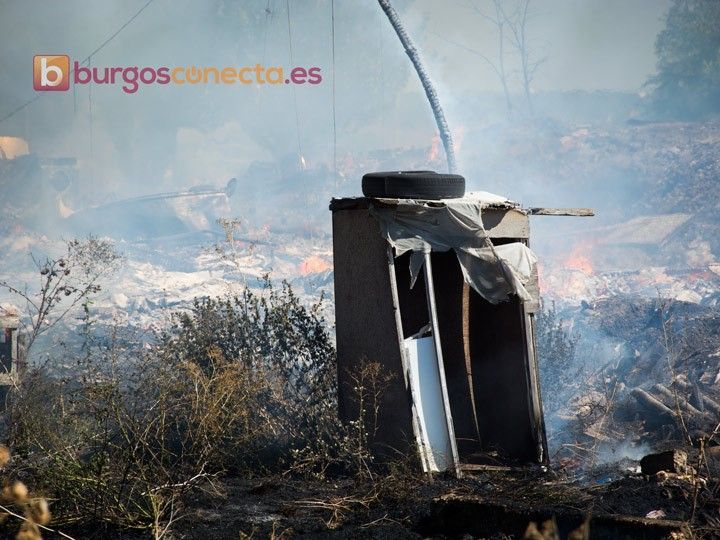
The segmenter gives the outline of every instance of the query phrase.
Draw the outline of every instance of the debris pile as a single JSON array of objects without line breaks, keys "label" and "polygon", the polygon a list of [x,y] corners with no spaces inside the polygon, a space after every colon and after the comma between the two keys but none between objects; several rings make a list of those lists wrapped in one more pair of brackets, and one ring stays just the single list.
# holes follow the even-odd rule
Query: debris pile
[{"label": "debris pile", "polygon": [[718,426],[720,418],[720,313],[716,307],[677,301],[644,298],[630,295],[618,295],[575,307],[565,307],[560,316],[570,324],[577,341],[575,363],[566,367],[573,374],[572,383],[563,389],[563,405],[549,417],[551,445],[557,453],[560,462],[572,468],[582,469],[588,465],[616,462],[627,457],[636,462],[646,451],[705,441],[710,445],[718,444]]}]

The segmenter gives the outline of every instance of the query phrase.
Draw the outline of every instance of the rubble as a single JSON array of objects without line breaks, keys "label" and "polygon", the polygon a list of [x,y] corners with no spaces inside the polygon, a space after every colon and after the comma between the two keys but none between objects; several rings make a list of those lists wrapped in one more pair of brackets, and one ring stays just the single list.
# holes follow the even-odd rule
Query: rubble
[{"label": "rubble", "polygon": [[659,298],[649,298],[634,294],[616,294],[611,296],[583,302],[579,305],[556,304],[560,318],[565,321],[565,328],[577,339],[575,360],[565,369],[573,374],[567,387],[561,388],[560,410],[546,416],[549,427],[549,443],[556,460],[568,469],[593,481],[598,476],[591,470],[604,463],[617,463],[609,478],[617,478],[623,474],[620,459],[628,456],[636,465],[642,456],[654,450],[667,450],[668,446],[699,445],[703,439],[708,449],[719,442],[716,437],[720,416],[717,354],[720,349],[720,313],[717,307]]},{"label": "rubble", "polygon": [[[249,242],[237,241],[230,245],[224,242],[211,243],[207,241],[182,244],[156,239],[152,241],[117,241],[114,246],[124,258],[123,264],[111,280],[102,284],[103,289],[93,301],[91,312],[98,329],[115,327],[124,328],[141,340],[152,340],[153,334],[166,324],[172,312],[190,309],[195,297],[215,297],[239,291],[246,284],[257,291],[263,288],[265,275],[277,283],[286,280],[292,284],[296,295],[307,305],[314,305],[322,296],[321,312],[331,326],[334,322],[332,273],[324,269],[332,259],[329,236],[318,235],[309,239],[271,232],[264,232],[261,240],[254,243],[255,233],[251,231]],[[21,286],[27,283],[31,289],[36,280],[37,271],[30,258],[29,251],[41,258],[45,254],[61,254],[65,247],[63,240],[51,240],[37,233],[25,231],[16,242],[0,246],[5,255],[0,266],[0,279]],[[44,361],[51,355],[57,355],[57,344],[62,343],[65,349],[61,359],[52,364],[72,368],[71,352],[75,341],[68,336],[77,336],[77,329],[84,324],[80,313],[73,313],[35,343],[32,354],[36,361]],[[6,290],[0,290],[0,302],[18,301],[16,297]]]},{"label": "rubble", "polygon": [[681,475],[691,473],[693,468],[688,465],[688,456],[686,452],[679,450],[673,450],[660,453],[647,455],[640,460],[640,464],[642,475],[652,476],[662,471]]}]

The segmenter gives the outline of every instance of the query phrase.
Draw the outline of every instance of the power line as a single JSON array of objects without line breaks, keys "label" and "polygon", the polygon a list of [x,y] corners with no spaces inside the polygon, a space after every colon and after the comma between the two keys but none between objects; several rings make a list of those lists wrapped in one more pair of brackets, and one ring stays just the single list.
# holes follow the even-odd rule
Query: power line
[{"label": "power line", "polygon": [[263,56],[262,54],[263,65],[265,65],[267,46],[267,41],[269,26],[269,22],[272,16],[273,12],[271,8],[271,0],[267,0],[267,4],[265,10],[265,23],[263,43]]},{"label": "power line", "polygon": [[[88,102],[89,124],[89,150],[90,158],[89,163],[90,177],[91,183],[93,179],[94,165],[93,131],[93,113],[92,90],[92,82],[91,80],[88,86]],[[92,62],[90,58],[87,59],[89,69],[91,69]]]},{"label": "power line", "polygon": [[333,145],[333,170],[335,185],[337,189],[338,180],[337,167],[337,145],[336,122],[336,83],[335,60],[335,11],[334,0],[331,0],[331,28],[332,54],[331,58],[332,78],[332,123]]},{"label": "power line", "polygon": [[28,106],[42,97],[45,94],[36,94],[34,97],[18,107],[0,119],[0,123],[1,123],[10,118]]},{"label": "power line", "polygon": [[[141,14],[154,0],[148,0],[136,13],[108,38],[85,58],[81,63],[86,63],[90,61],[92,57],[103,49],[107,45]],[[0,123],[4,122],[45,95],[44,93],[37,93],[34,97],[16,108],[1,118],[0,119]],[[75,70],[71,70],[69,75],[73,74]]]},{"label": "power line", "polygon": [[[292,90],[294,105],[298,151],[301,162],[302,168],[305,168],[304,158],[302,152],[300,133],[300,126],[299,115],[295,85],[292,85]],[[292,38],[291,26],[290,7],[289,0],[286,0],[287,23],[289,46],[290,66],[291,70],[294,69]]]},{"label": "power line", "polygon": [[84,62],[88,61],[108,44],[121,32],[139,16],[154,0],[148,0],[146,4],[141,7],[129,20],[125,23],[113,34],[108,38],[98,47],[84,59]]}]

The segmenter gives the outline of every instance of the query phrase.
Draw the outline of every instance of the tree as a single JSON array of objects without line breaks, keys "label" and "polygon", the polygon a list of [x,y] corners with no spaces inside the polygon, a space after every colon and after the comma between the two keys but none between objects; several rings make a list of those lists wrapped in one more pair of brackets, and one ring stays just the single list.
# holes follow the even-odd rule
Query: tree
[{"label": "tree", "polygon": [[501,13],[505,24],[510,31],[510,42],[519,56],[521,81],[529,112],[533,114],[533,106],[531,96],[531,85],[537,68],[544,62],[545,58],[538,59],[533,52],[527,32],[528,22],[530,15],[529,8],[530,0],[519,0],[512,11],[508,11],[503,8],[503,3],[499,0],[493,0],[499,16]]},{"label": "tree", "polygon": [[655,45],[657,59],[657,74],[650,78],[648,82],[653,88],[653,105],[664,115],[691,119],[695,119],[707,114],[720,112],[720,0],[674,0],[665,18],[665,28],[658,34]]},{"label": "tree", "polygon": [[[533,107],[531,93],[531,86],[537,69],[544,62],[546,58],[537,58],[535,49],[531,45],[528,35],[528,24],[533,15],[529,9],[530,0],[514,0],[510,3],[506,0],[490,0],[491,8],[486,11],[480,2],[470,2],[470,6],[476,11],[478,15],[494,26],[497,32],[497,58],[493,59],[479,51],[440,34],[431,32],[440,39],[464,50],[482,59],[495,73],[502,86],[507,108],[508,116],[512,116],[514,110],[510,90],[510,86],[516,79],[510,74],[518,76],[519,82],[526,100],[528,113],[533,114]],[[510,48],[512,53],[517,56],[518,69],[509,72],[508,67],[506,47]]]},{"label": "tree", "polygon": [[28,320],[26,331],[26,349],[30,349],[36,338],[42,333],[59,323],[74,309],[82,305],[87,306],[93,296],[101,290],[100,283],[114,271],[121,258],[110,241],[91,236],[86,239],[80,240],[75,239],[68,242],[65,256],[57,258],[47,257],[43,259],[32,258],[40,276],[40,283],[37,291],[32,291],[25,287],[13,285],[4,280],[0,280],[0,289],[4,289],[16,295],[26,303]]},{"label": "tree", "polygon": [[506,19],[502,7],[502,0],[493,0],[494,10],[494,14],[485,14],[477,5],[473,4],[474,9],[484,18],[491,23],[497,28],[498,40],[498,48],[497,63],[493,62],[485,56],[481,55],[495,72],[502,85],[507,108],[509,116],[512,112],[512,103],[510,97],[508,86],[508,78],[506,73],[504,48],[505,46],[505,31]]}]

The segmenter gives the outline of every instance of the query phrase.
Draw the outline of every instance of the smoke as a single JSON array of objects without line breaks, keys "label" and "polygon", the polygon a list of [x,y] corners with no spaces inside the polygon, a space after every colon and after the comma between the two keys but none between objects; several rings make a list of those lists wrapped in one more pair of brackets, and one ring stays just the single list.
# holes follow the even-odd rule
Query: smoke
[{"label": "smoke", "polygon": [[[53,242],[69,232],[52,212],[61,204],[79,215],[87,231],[115,235],[141,263],[127,271],[120,311],[147,314],[165,292],[165,279],[187,280],[178,302],[219,290],[237,276],[220,273],[210,280],[203,266],[211,257],[191,258],[187,232],[197,228],[213,240],[212,217],[240,218],[241,275],[260,276],[270,268],[288,278],[298,277],[311,293],[330,283],[330,217],[326,205],[332,196],[359,196],[361,174],[376,169],[446,169],[445,160],[427,100],[392,28],[374,1],[335,2],[334,48],[330,1],[218,0],[207,2],[156,0],[93,57],[92,66],[244,66],[321,67],[321,85],[226,85],[143,86],[130,96],[118,86],[75,86],[68,92],[47,93],[0,124],[0,136],[22,136],[37,157],[77,157],[77,177],[63,193],[43,192],[36,199],[51,202],[49,208],[33,208],[23,225],[46,234],[41,243],[1,223],[3,232],[14,231],[0,247],[12,256],[12,273],[18,273],[21,255],[31,246],[49,252]],[[529,207],[594,207],[597,218],[532,218],[532,245],[542,263],[541,287],[572,306],[565,319],[570,327],[602,312],[588,308],[598,296],[623,304],[627,293],[666,294],[699,302],[718,301],[717,280],[706,272],[693,279],[647,268],[711,266],[720,254],[720,230],[707,183],[717,176],[715,150],[720,142],[718,125],[645,126],[647,97],[643,85],[655,68],[654,42],[670,0],[579,2],[571,0],[532,1],[527,29],[531,58],[539,63],[530,88],[531,107],[522,89],[519,56],[507,41],[503,52],[511,110],[494,67],[499,59],[497,27],[485,17],[493,11],[492,1],[395,0],[395,5],[422,54],[455,137],[460,173],[466,177],[468,189],[500,193]],[[0,6],[0,118],[35,97],[28,74],[33,54],[67,54],[80,61],[108,39],[144,5],[145,1],[88,3],[80,0],[52,3],[30,0]],[[601,386],[604,366],[636,361],[625,345],[630,340],[600,329],[584,324],[564,387],[556,376],[542,391],[564,405],[585,394]],[[640,215],[692,213],[693,217],[664,237],[628,239],[618,225]],[[238,188],[225,199],[220,191],[203,206],[148,202],[140,210],[123,199],[166,192],[224,188],[232,178]],[[624,441],[597,445],[596,463],[639,458],[649,447]],[[565,416],[547,414],[550,445],[559,445],[570,422]],[[172,244],[133,245],[133,239],[170,236]],[[625,248],[610,252],[603,240],[613,234],[624,242]],[[611,259],[625,275],[609,274],[601,263]],[[113,212],[87,210],[113,202]],[[172,277],[159,272],[160,266],[172,267]]]},{"label": "smoke", "polygon": [[598,449],[596,463],[599,465],[614,463],[625,459],[635,461],[639,461],[645,456],[653,451],[652,447],[647,444],[636,444],[626,441],[620,441],[613,444],[603,445]]},{"label": "smoke", "polygon": [[[157,0],[92,59],[93,66],[224,65],[280,65],[321,66],[325,81],[316,87],[145,87],[130,97],[115,86],[84,86],[62,95],[46,95],[0,125],[0,132],[26,137],[33,151],[45,156],[68,155],[80,158],[80,190],[113,192],[115,197],[139,195],[161,188],[185,188],[200,177],[213,184],[245,172],[253,161],[278,160],[290,154],[314,163],[330,164],[332,153],[332,71],[330,4],[327,0],[308,3],[290,3],[290,32],[285,2],[275,1],[192,3]],[[379,8],[370,1],[336,5],[335,108],[338,155],[356,155],[385,149],[428,146],[435,131],[424,96],[401,48]],[[543,7],[531,24],[533,37],[547,52],[548,62],[538,73],[537,91],[638,87],[637,75],[651,72],[654,25],[633,25],[641,14],[648,20],[658,19],[664,7],[652,2],[603,6],[604,26],[594,30],[595,39],[579,48],[569,46],[578,39],[578,22],[591,20],[599,10],[558,0]],[[486,160],[489,135],[470,132],[504,117],[503,105],[495,95],[499,88],[488,67],[476,57],[435,38],[434,34],[448,35],[492,56],[495,45],[492,28],[462,3],[443,4],[420,2],[404,5],[398,6],[420,45],[457,132],[472,121],[462,158],[474,184],[499,184],[514,198],[526,198],[526,185],[488,180],[472,169],[477,147]],[[33,96],[26,75],[32,55],[50,50],[82,60],[140,8],[120,1],[90,6],[76,0],[57,7],[35,1],[3,5],[0,33],[5,59],[0,79],[0,101],[7,111]],[[215,133],[235,124],[243,128],[236,147],[208,138],[207,146],[217,143],[210,168],[202,169],[208,155],[187,149],[187,132]],[[616,62],[614,52],[598,49],[597,43],[610,41],[619,49],[643,52]],[[598,70],[597,56],[617,65],[615,82]],[[617,20],[634,30],[617,36]],[[398,167],[408,166],[402,160],[390,161]],[[625,79],[628,73],[636,74],[631,84]],[[95,203],[108,193],[96,193]],[[190,165],[188,155],[198,159]],[[588,66],[581,74],[577,66]]]}]

